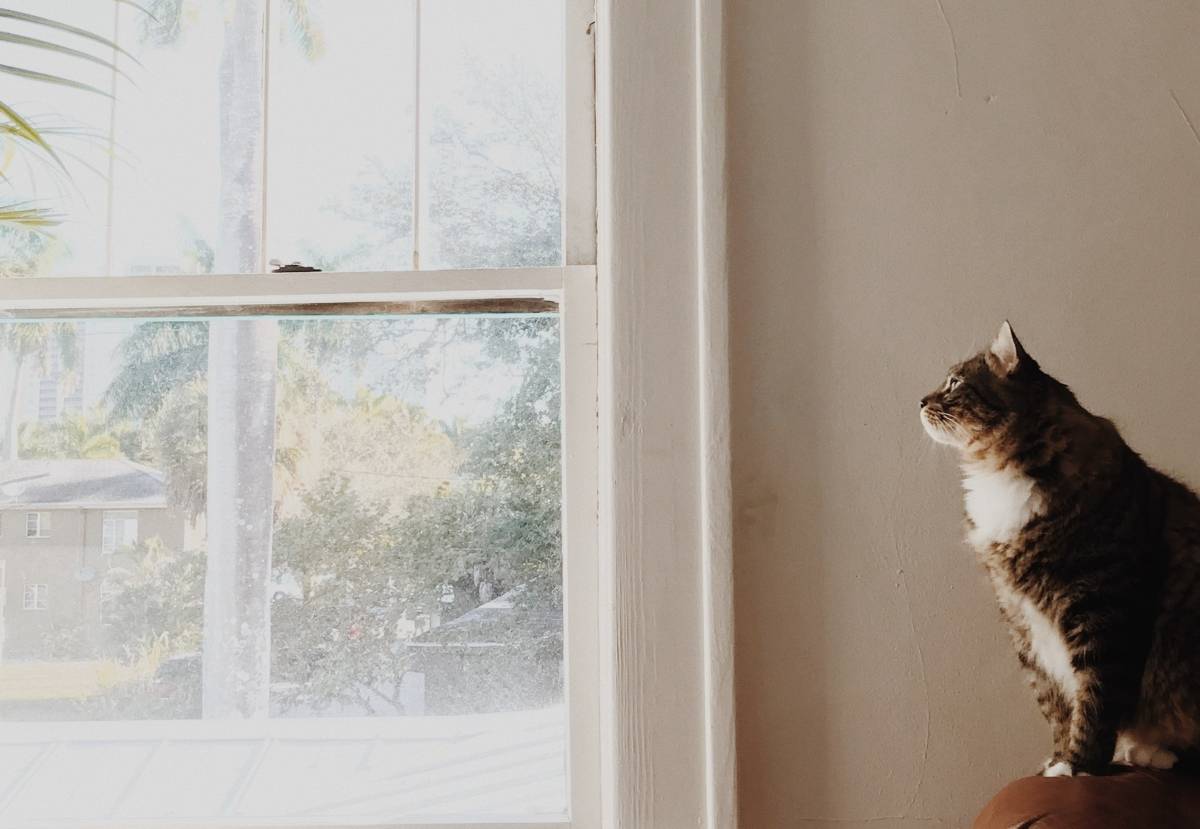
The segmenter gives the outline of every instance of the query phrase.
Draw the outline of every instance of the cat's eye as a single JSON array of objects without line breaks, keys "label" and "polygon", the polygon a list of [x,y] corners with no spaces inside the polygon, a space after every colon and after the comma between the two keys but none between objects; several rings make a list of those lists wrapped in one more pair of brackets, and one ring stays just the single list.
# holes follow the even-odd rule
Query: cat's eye
[{"label": "cat's eye", "polygon": [[955,376],[950,376],[947,381],[947,391],[952,391],[956,388],[962,383],[961,379]]}]

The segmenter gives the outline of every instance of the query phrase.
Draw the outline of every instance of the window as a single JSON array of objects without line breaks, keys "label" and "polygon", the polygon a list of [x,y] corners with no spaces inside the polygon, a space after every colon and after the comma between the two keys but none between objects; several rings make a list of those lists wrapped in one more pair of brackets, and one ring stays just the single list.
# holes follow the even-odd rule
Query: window
[{"label": "window", "polygon": [[48,512],[26,512],[26,538],[48,538],[50,531],[50,517]]},{"label": "window", "polygon": [[138,541],[138,514],[133,511],[105,511],[102,518],[102,532],[101,549],[104,554],[110,555],[123,548],[135,545]]},{"label": "window", "polygon": [[47,610],[47,584],[30,584],[25,586],[24,595],[23,608],[26,610]]},{"label": "window", "polygon": [[[116,69],[61,52],[14,44],[5,61],[75,78],[110,95],[19,79],[3,100],[41,125],[59,151],[49,174],[37,148],[0,185],[64,218],[44,234],[0,227],[0,277],[0,339],[17,418],[0,430],[9,503],[61,509],[53,564],[67,584],[46,629],[7,629],[3,657],[49,665],[36,704],[0,708],[0,766],[17,770],[23,787],[0,802],[0,824],[136,822],[142,825],[599,825],[596,575],[596,319],[594,141],[589,3],[572,0],[358,0],[353,2],[79,3],[8,0],[8,4],[118,41],[69,41]],[[88,559],[86,516],[101,510],[104,560]],[[0,29],[52,40],[58,33],[43,24],[0,21]],[[53,796],[72,775],[80,783],[71,799]]]}]

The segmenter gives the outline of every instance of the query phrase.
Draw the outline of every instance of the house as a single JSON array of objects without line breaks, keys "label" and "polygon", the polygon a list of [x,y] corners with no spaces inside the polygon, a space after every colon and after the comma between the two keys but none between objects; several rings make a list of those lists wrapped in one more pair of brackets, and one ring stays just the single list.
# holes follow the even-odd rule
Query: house
[{"label": "house", "polygon": [[[188,543],[189,523],[183,513],[168,506],[163,475],[157,470],[123,459],[56,459],[0,462],[0,661],[73,658],[81,645],[96,645],[100,631],[100,585],[115,552],[155,536],[176,549]],[[74,631],[82,631],[83,643],[71,638]]]},{"label": "house", "polygon": [[564,695],[563,610],[545,597],[531,598],[540,585],[522,584],[487,602],[408,641],[396,645],[412,654],[403,689],[407,713],[448,715],[513,710],[515,700],[526,706],[539,707],[560,705]]}]

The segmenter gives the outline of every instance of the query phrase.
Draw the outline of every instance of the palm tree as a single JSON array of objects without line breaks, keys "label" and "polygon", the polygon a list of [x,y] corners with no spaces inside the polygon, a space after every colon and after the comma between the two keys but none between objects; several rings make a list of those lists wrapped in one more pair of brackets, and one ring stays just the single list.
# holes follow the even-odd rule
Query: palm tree
[{"label": "palm tree", "polygon": [[[208,354],[208,454],[206,498],[208,541],[204,610],[203,711],[206,718],[256,718],[268,715],[270,670],[270,589],[273,522],[278,326],[272,319],[219,320],[209,323]],[[227,8],[219,67],[220,220],[216,270],[223,273],[252,273],[264,268],[261,241],[263,191],[262,168],[264,43],[261,36],[269,0],[236,0]],[[287,0],[293,33],[309,56],[320,54],[321,42],[306,0]],[[182,0],[158,0],[150,11],[177,31]]]},{"label": "palm tree", "polygon": [[[0,23],[11,21],[41,29],[46,36],[36,37],[0,28],[0,42],[25,47],[68,58],[72,67],[82,69],[97,66],[111,71],[119,71],[113,62],[48,38],[60,38],[63,34],[83,38],[106,48],[114,54],[132,56],[109,38],[61,21],[0,6]],[[20,113],[0,91],[0,143],[7,143],[16,149],[28,152],[41,161],[66,169],[50,141],[52,134],[64,134],[68,131],[37,126],[33,120]],[[53,211],[25,200],[0,201],[0,226],[10,226],[42,232],[58,222],[58,216]],[[9,65],[7,61],[0,65],[0,74],[33,82],[75,89],[92,94],[111,96],[107,91],[68,75],[48,73],[25,66]],[[1,174],[0,181],[8,182]]]},{"label": "palm tree", "polygon": [[[272,476],[274,463],[277,325],[271,320],[224,320],[212,323],[209,335],[209,412],[208,505],[209,547],[205,613],[204,711],[209,717],[259,717],[267,714],[269,677],[269,592],[272,521]],[[218,272],[244,273],[262,270],[261,232],[264,45],[261,38],[268,0],[233,0],[226,8],[222,52],[218,74],[221,179]],[[49,32],[84,37],[113,51],[113,62],[48,40],[0,31],[0,42],[17,43],[120,71],[114,64],[118,54],[137,60],[113,41],[66,23],[0,7],[0,22],[8,20],[42,27]],[[183,0],[150,0],[147,8],[126,0],[112,0],[141,9],[143,34],[162,44],[180,35],[183,20]],[[61,165],[44,133],[0,97],[0,135]],[[284,0],[293,35],[309,57],[319,56],[323,45],[306,0]],[[57,217],[35,204],[15,202],[0,205],[0,222],[35,230],[47,228]],[[24,362],[41,347],[30,338],[53,329],[21,325],[8,331],[18,379]],[[103,90],[69,77],[4,65],[0,73],[107,95]],[[10,392],[6,454],[17,456],[16,415],[19,382]]]},{"label": "palm tree", "polygon": [[102,411],[98,409],[91,412],[69,414],[49,423],[26,424],[21,431],[21,442],[26,457],[85,459],[110,459],[123,457],[122,437],[128,437],[128,427],[112,424]]},{"label": "palm tree", "polygon": [[47,367],[50,356],[56,349],[63,369],[67,371],[73,370],[77,354],[76,327],[73,323],[57,322],[24,322],[0,325],[0,349],[8,353],[13,378],[8,393],[5,424],[3,456],[5,460],[16,460],[19,455],[18,405],[21,395],[25,370],[33,359],[43,371]]}]

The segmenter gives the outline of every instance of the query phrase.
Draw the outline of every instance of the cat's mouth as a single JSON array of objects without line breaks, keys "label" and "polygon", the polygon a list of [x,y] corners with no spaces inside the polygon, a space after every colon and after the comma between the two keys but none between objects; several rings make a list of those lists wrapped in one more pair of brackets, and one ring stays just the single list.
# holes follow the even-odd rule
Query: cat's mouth
[{"label": "cat's mouth", "polygon": [[925,431],[935,442],[956,447],[961,447],[966,443],[964,431],[960,421],[940,408],[931,405],[922,407],[920,413],[920,418]]}]

